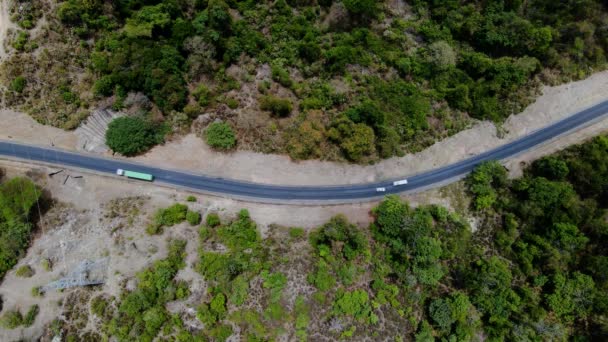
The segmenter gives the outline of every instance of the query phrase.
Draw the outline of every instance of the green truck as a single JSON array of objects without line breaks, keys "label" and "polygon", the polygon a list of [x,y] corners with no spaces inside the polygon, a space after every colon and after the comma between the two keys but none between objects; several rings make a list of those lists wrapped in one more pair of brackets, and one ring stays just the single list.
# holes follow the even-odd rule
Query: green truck
[{"label": "green truck", "polygon": [[121,169],[117,169],[116,174],[120,176],[124,176],[128,178],[130,178],[147,181],[153,181],[154,178],[153,175],[144,173],[137,172],[126,170]]}]

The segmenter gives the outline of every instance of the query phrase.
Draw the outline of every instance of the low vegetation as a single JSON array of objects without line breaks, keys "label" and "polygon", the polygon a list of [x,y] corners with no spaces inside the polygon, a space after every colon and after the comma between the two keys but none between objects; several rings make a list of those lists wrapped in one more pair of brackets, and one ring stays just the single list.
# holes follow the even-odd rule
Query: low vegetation
[{"label": "low vegetation", "polygon": [[189,210],[187,205],[177,203],[169,207],[157,210],[152,219],[152,222],[148,224],[146,231],[150,234],[161,234],[163,231],[163,227],[170,227],[183,222],[183,221],[187,221],[192,225],[197,225],[201,221],[200,213]]},{"label": "low vegetation", "polygon": [[153,340],[159,333],[169,335],[174,329],[179,330],[184,328],[180,325],[179,318],[170,314],[165,307],[166,302],[183,299],[190,294],[186,284],[173,279],[178,270],[184,267],[184,248],[187,241],[173,240],[168,242],[169,252],[167,258],[155,262],[153,266],[137,274],[138,281],[137,288],[132,291],[124,293],[119,302],[115,303],[115,307],[109,307],[101,301],[97,300],[94,307],[95,313],[102,317],[109,317],[107,324],[103,328],[104,333],[115,337],[120,341],[146,341]]},{"label": "low vegetation", "polygon": [[0,326],[6,329],[15,329],[21,327],[29,327],[33,325],[39,312],[39,308],[38,305],[34,305],[29,308],[24,317],[18,310],[7,310],[0,318]]},{"label": "low vegetation", "polygon": [[[33,182],[26,178],[17,177],[0,183],[0,280],[4,277],[5,273],[13,267],[23,255],[29,244],[32,231],[35,225],[34,216],[34,207],[38,205],[42,192]],[[18,275],[26,277],[32,273],[30,267],[26,266],[17,270]]]},{"label": "low vegetation", "polygon": [[34,271],[29,265],[25,265],[20,267],[15,271],[15,275],[19,277],[28,278],[33,276],[34,275]]}]

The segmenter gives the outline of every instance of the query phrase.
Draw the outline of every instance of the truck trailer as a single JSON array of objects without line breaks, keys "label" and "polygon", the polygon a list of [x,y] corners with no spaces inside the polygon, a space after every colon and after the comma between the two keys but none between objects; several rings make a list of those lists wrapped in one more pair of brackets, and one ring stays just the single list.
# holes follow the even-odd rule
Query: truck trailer
[{"label": "truck trailer", "polygon": [[126,176],[124,177],[135,179],[147,181],[153,181],[154,177],[153,175],[149,174],[132,171],[120,169],[117,169],[116,174],[120,176]]}]

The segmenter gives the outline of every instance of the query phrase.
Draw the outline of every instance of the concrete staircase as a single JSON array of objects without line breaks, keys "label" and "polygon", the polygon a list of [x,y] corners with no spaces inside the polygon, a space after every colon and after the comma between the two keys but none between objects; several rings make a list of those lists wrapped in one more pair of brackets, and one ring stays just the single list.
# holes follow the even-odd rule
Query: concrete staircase
[{"label": "concrete staircase", "polygon": [[105,143],[105,134],[109,123],[115,118],[123,115],[123,114],[114,112],[106,109],[98,109],[91,114],[75,131],[78,138],[78,142],[77,149],[84,151],[98,153],[104,153],[108,151],[108,148]]}]

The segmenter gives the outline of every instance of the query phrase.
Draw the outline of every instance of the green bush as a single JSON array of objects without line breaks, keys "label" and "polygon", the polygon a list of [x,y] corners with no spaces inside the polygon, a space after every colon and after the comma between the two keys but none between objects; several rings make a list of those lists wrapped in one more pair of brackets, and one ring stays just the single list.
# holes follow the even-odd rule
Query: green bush
[{"label": "green bush", "polygon": [[225,103],[230,109],[234,109],[238,108],[238,107],[240,103],[237,99],[230,97],[229,97],[225,99]]},{"label": "green bush", "polygon": [[193,95],[197,101],[197,102],[201,107],[205,107],[209,105],[211,101],[211,93],[207,87],[203,84],[201,84],[193,91]]},{"label": "green bush", "polygon": [[11,90],[18,93],[22,93],[26,86],[27,82],[25,78],[21,76],[19,76],[14,79],[13,80],[10,85],[10,90]]},{"label": "green bush", "polygon": [[48,272],[52,270],[52,265],[51,261],[47,258],[45,258],[41,260],[41,267],[42,267],[44,271]]},{"label": "green bush", "polygon": [[32,287],[31,292],[32,297],[42,297],[44,293],[43,294],[41,286],[34,286],[36,287]]},{"label": "green bush", "polygon": [[300,341],[305,341],[307,337],[307,332],[308,326],[310,322],[310,309],[306,304],[303,296],[296,297],[294,312],[295,312],[295,318],[295,323],[296,335]]},{"label": "green bush", "polygon": [[24,51],[29,40],[29,33],[25,31],[19,31],[15,39],[12,44],[12,45],[16,50],[20,51]]},{"label": "green bush", "polygon": [[39,307],[38,305],[34,305],[30,307],[30,308],[23,319],[23,325],[26,327],[30,327],[34,323],[37,316],[39,312]]},{"label": "green bush", "polygon": [[365,15],[374,16],[378,9],[376,0],[343,0],[342,2],[348,11],[353,14],[360,15]]},{"label": "green bush", "polygon": [[195,196],[189,195],[186,200],[189,202],[196,202],[197,200],[197,198]]},{"label": "green bush", "polygon": [[200,240],[204,242],[205,241],[209,238],[211,234],[210,230],[206,225],[205,227],[204,225],[199,228],[199,236]]},{"label": "green bush", "polygon": [[146,233],[150,235],[155,235],[162,234],[163,231],[162,226],[153,222],[154,223],[149,223],[146,227]]},{"label": "green bush", "polygon": [[293,239],[299,239],[305,236],[306,232],[303,228],[299,228],[298,227],[294,228],[290,228],[289,231],[289,236]]},{"label": "green bush", "polygon": [[114,90],[115,86],[115,82],[112,76],[106,75],[107,76],[103,76],[94,82],[93,91],[95,95],[102,96],[107,96],[111,95]]},{"label": "green bush", "polygon": [[505,168],[497,162],[487,162],[476,167],[467,180],[470,192],[473,194],[474,202],[474,206],[476,210],[482,210],[491,208],[497,200],[499,196],[496,190],[507,185],[507,173]]},{"label": "green bush", "polygon": [[219,321],[223,320],[227,314],[226,303],[226,298],[223,294],[219,293],[212,298],[209,304],[203,304],[198,307],[197,312],[197,318],[206,325],[212,325]]},{"label": "green bush", "polygon": [[225,150],[233,148],[236,144],[236,137],[235,133],[232,128],[228,123],[220,122],[214,122],[208,126],[205,132],[206,140],[207,144],[212,147],[217,149],[221,149]]},{"label": "green bush", "polygon": [[293,83],[288,72],[281,66],[277,64],[273,64],[271,68],[272,78],[274,80],[285,87],[289,88],[291,87]]},{"label": "green bush", "polygon": [[341,215],[333,216],[326,224],[311,233],[310,238],[311,244],[315,249],[320,257],[329,258],[330,254],[340,259],[349,260],[353,260],[358,257],[369,253],[367,240],[361,231],[353,224],[349,223],[345,216]]},{"label": "green bush", "polygon": [[201,216],[200,213],[193,211],[188,211],[186,215],[186,219],[189,223],[189,224],[194,226],[199,224],[201,220]]},{"label": "green bush", "polygon": [[11,311],[6,311],[0,318],[0,326],[1,326],[6,329],[14,329],[22,325],[24,320],[22,315],[19,311],[13,310]]},{"label": "green bush", "polygon": [[187,219],[188,208],[185,204],[177,203],[167,208],[161,209],[157,211],[154,218],[154,222],[162,226],[172,226],[176,224],[180,223]]},{"label": "green bush", "polygon": [[335,278],[331,273],[329,266],[325,261],[321,260],[320,259],[315,269],[312,273],[308,274],[307,279],[309,283],[315,286],[318,290],[323,291],[327,291],[334,287],[336,282]]},{"label": "green bush", "polygon": [[106,311],[108,309],[109,303],[107,299],[100,295],[95,297],[91,300],[91,312],[97,316],[101,318],[105,317]]},{"label": "green bush", "polygon": [[32,277],[34,275],[34,271],[29,265],[25,265],[18,268],[15,273],[16,276],[26,278]]},{"label": "green bush", "polygon": [[288,117],[293,109],[293,106],[290,100],[286,99],[277,98],[272,96],[266,96],[261,98],[260,103],[260,109],[271,112],[273,116],[280,117]]},{"label": "green bush", "polygon": [[159,129],[149,122],[143,119],[135,117],[126,117],[115,118],[108,126],[106,133],[106,143],[113,151],[128,156],[136,155],[147,151],[156,144],[161,143],[164,139]]},{"label": "green bush", "polygon": [[338,292],[333,305],[333,313],[337,315],[346,315],[354,317],[355,319],[363,321],[369,319],[372,314],[368,293],[364,290],[358,289],[351,292]]},{"label": "green bush", "polygon": [[372,128],[362,123],[356,123],[345,117],[341,117],[333,123],[327,135],[328,135],[329,139],[338,144],[347,158],[353,161],[359,161],[365,156],[372,154],[375,149],[375,135]]},{"label": "green bush", "polygon": [[279,272],[274,273],[270,273],[264,270],[261,275],[264,280],[263,284],[263,288],[269,289],[270,293],[270,303],[276,303],[281,300],[282,292],[285,287],[287,283],[287,279],[285,275]]},{"label": "green bush", "polygon": [[121,300],[117,305],[117,309],[107,313],[107,305],[100,300],[95,301],[95,313],[100,314],[106,306],[104,315],[111,316],[102,327],[106,335],[113,336],[120,341],[131,341],[135,335],[142,340],[151,341],[158,335],[164,325],[169,324],[171,316],[165,307],[166,303],[177,299],[177,293],[184,290],[177,290],[183,286],[173,279],[178,271],[184,267],[186,241],[180,240],[169,240],[168,257],[157,261],[149,268],[137,274],[138,281],[135,290],[121,294]]},{"label": "green bush", "polygon": [[220,225],[221,223],[221,221],[218,214],[216,213],[209,213],[206,218],[206,224],[210,227],[215,227]]}]

